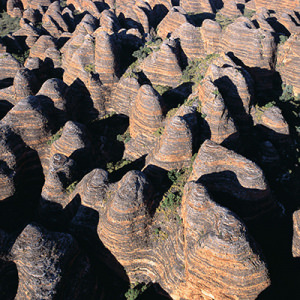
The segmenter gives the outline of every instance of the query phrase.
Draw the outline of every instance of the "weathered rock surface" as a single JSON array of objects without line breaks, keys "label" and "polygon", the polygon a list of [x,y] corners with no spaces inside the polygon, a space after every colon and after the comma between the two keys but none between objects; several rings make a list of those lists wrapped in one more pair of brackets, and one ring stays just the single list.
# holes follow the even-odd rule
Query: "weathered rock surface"
[{"label": "weathered rock surface", "polygon": [[262,88],[272,88],[272,83],[270,80],[270,71],[274,69],[274,63],[275,43],[274,38],[270,32],[264,31],[260,28],[256,29],[252,22],[248,19],[244,17],[240,17],[233,23],[227,26],[222,36],[222,49],[225,53],[232,52],[234,56],[243,62],[247,66],[251,68],[251,73],[254,77],[256,81],[256,84]]},{"label": "weathered rock surface", "polygon": [[0,75],[0,82],[1,84],[1,80],[14,78],[16,74],[21,67],[21,64],[14,58],[13,58],[11,54],[6,53],[4,54],[0,54],[0,68],[2,71]]},{"label": "weathered rock surface", "polygon": [[254,96],[254,86],[253,81],[248,72],[234,64],[229,58],[228,56],[221,56],[213,61],[213,62],[209,67],[206,74],[214,83],[217,87],[222,96],[227,107],[234,120],[235,124],[242,129],[248,128],[252,125],[251,122],[250,111]]},{"label": "weathered rock surface", "polygon": [[[223,194],[223,199],[219,198],[222,202],[229,206],[233,204],[240,216],[249,220],[265,216],[276,212],[276,204],[272,198],[271,193],[261,169],[254,163],[248,160],[242,156],[215,143],[207,139],[202,145],[194,162],[192,174],[190,176],[189,180],[198,180],[206,186],[210,192]],[[228,194],[228,200],[224,200]]]},{"label": "weathered rock surface", "polygon": [[199,85],[199,100],[201,104],[201,112],[205,118],[204,118],[208,125],[207,134],[211,140],[217,143],[221,143],[227,139],[232,138],[237,135],[238,131],[236,127],[233,119],[230,115],[227,107],[226,106],[225,102],[218,89],[213,83],[209,77],[206,77],[203,81],[202,85]]},{"label": "weathered rock surface", "polygon": [[94,281],[91,275],[91,270],[89,260],[82,254],[74,238],[70,234],[62,233],[50,232],[39,226],[34,224],[29,224],[18,237],[13,246],[11,251],[14,261],[17,266],[19,279],[17,294],[15,299],[52,299],[63,295],[67,295],[66,299],[80,299],[84,296],[93,294]]},{"label": "weathered rock surface", "polygon": [[118,62],[117,49],[114,38],[104,31],[99,31],[95,33],[96,37],[95,46],[95,70],[99,75],[101,82],[106,85],[111,86],[118,81],[119,64]]},{"label": "weathered rock surface", "polygon": [[299,227],[300,211],[298,210],[299,211],[295,211],[293,215],[293,238],[292,249],[292,253],[294,257],[299,257],[300,255],[300,236]]},{"label": "weathered rock surface", "polygon": [[174,30],[184,23],[188,22],[186,15],[186,12],[180,7],[173,7],[168,13],[167,15],[158,26],[158,36],[162,37],[164,39],[168,37]]},{"label": "weathered rock surface", "polygon": [[52,143],[50,151],[50,157],[53,157],[56,153],[65,155],[65,156],[73,158],[79,164],[88,166],[89,159],[90,153],[89,154],[90,147],[90,143],[87,134],[85,126],[81,124],[76,122],[69,121],[65,123],[65,124],[62,130],[61,135],[57,140]]},{"label": "weathered rock surface", "polygon": [[38,88],[38,82],[34,74],[29,70],[25,68],[23,68],[18,71],[15,76],[13,84],[14,88],[15,96],[15,104],[20,101],[20,100],[36,93],[36,89]]},{"label": "weathered rock surface", "polygon": [[53,103],[49,98],[40,95],[38,96],[31,96],[24,98],[17,103],[2,120],[2,123],[11,126],[16,133],[20,135],[24,142],[38,153],[40,159],[43,167],[45,167],[48,163],[48,152],[49,148],[47,142],[50,138],[52,134],[51,132],[57,123],[54,121],[56,116]]},{"label": "weathered rock surface", "polygon": [[189,0],[183,0],[181,4],[180,2],[181,7],[187,12],[190,13],[196,13],[194,14],[201,13],[213,13],[214,11],[213,1],[205,0],[201,1]]},{"label": "weathered rock surface", "polygon": [[174,38],[178,37],[180,40],[180,45],[183,51],[189,60],[193,60],[201,58],[203,58],[205,55],[204,43],[202,39],[201,33],[198,28],[191,24],[187,22],[185,22],[172,33],[172,37]]},{"label": "weathered rock surface", "polygon": [[282,1],[276,0],[272,1],[262,0],[254,0],[256,9],[265,8],[271,9],[279,12],[287,9],[292,10],[298,8],[299,8],[299,1],[297,0]]},{"label": "weathered rock surface", "polygon": [[300,41],[300,34],[295,34],[290,37],[283,45],[279,47],[278,55],[277,60],[277,67],[281,75],[284,82],[289,85],[293,86],[294,93],[300,95],[299,73],[300,55],[299,57]]},{"label": "weathered rock surface", "polygon": [[141,70],[142,70],[153,85],[157,85],[170,86],[174,87],[178,85],[180,81],[182,74],[182,70],[178,45],[175,40],[168,39],[162,43],[159,51],[154,51],[147,57],[143,61],[140,66]]},{"label": "weathered rock surface", "polygon": [[[169,224],[162,220],[159,215],[155,215],[151,226],[151,202],[152,188],[144,175],[136,171],[129,172],[116,184],[109,187],[105,197],[102,192],[105,188],[107,179],[105,172],[96,170],[85,177],[82,183],[83,187],[90,187],[89,199],[96,199],[85,204],[99,211],[100,221],[98,228],[98,234],[104,244],[121,263],[124,267],[131,281],[156,281],[168,292],[173,299],[195,299],[200,297],[220,298],[225,297],[229,299],[235,296],[243,298],[253,299],[270,283],[265,265],[258,254],[256,247],[251,240],[244,225],[228,210],[217,205],[211,200],[205,188],[200,184],[192,182],[185,187],[182,205],[182,225],[174,223]],[[164,237],[155,237],[154,229],[161,225],[160,234],[164,233]],[[86,189],[78,188],[82,195]],[[142,264],[142,268],[134,267]],[[104,207],[102,201],[107,201]]]},{"label": "weathered rock surface", "polygon": [[53,37],[46,35],[42,35],[31,48],[30,51],[30,56],[33,57],[37,57],[43,60],[47,57],[46,54],[46,50],[49,48],[56,48],[55,41],[53,38]]},{"label": "weathered rock surface", "polygon": [[116,113],[123,114],[129,116],[130,114],[132,103],[134,102],[138,92],[140,85],[137,79],[133,77],[130,77],[122,76],[120,80],[115,86],[112,92],[111,99],[109,105],[113,111],[118,112]]},{"label": "weathered rock surface", "polygon": [[155,143],[158,139],[155,133],[162,127],[163,123],[163,107],[162,100],[159,94],[149,85],[142,85],[138,92],[135,100],[132,105],[129,121],[129,131],[131,138],[129,142],[125,146],[125,151],[124,156],[133,160],[139,158],[148,153],[154,148]]},{"label": "weathered rock surface", "polygon": [[165,128],[161,137],[155,148],[151,154],[147,158],[146,163],[151,169],[154,165],[154,168],[158,167],[169,171],[173,169],[180,169],[184,167],[188,167],[191,161],[192,153],[192,134],[188,124],[182,117],[176,116],[172,118],[172,119]]}]

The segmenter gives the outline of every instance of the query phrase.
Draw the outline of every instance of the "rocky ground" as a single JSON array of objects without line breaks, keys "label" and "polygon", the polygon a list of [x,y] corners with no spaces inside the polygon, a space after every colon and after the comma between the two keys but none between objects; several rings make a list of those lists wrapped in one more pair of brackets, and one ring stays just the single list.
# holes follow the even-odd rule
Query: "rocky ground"
[{"label": "rocky ground", "polygon": [[279,1],[253,0],[109,0],[105,1],[79,0],[56,1],[50,0],[1,0],[0,6],[0,127],[0,299],[9,299],[128,299],[224,300],[229,299],[299,299],[300,256],[300,0]]}]

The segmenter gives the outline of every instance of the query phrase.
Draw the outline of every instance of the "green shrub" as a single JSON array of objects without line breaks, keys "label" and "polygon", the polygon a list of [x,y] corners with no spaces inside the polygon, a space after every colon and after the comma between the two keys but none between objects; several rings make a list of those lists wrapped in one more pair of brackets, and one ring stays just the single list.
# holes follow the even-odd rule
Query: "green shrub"
[{"label": "green shrub", "polygon": [[255,10],[250,10],[252,9],[245,8],[244,11],[243,15],[248,18],[251,19],[255,14],[256,13]]},{"label": "green shrub", "polygon": [[61,8],[65,8],[67,5],[67,0],[60,0],[60,4]]},{"label": "green shrub", "polygon": [[164,128],[165,127],[159,127],[153,134],[158,137],[159,137],[163,134]]},{"label": "green shrub", "polygon": [[60,128],[55,134],[50,137],[50,138],[47,142],[48,145],[51,145],[52,144],[61,137],[63,128]]},{"label": "green shrub", "polygon": [[220,94],[219,90],[217,89],[216,88],[213,92],[213,93],[215,96],[219,96]]},{"label": "green shrub", "polygon": [[125,143],[129,142],[131,138],[130,133],[128,130],[126,131],[122,134],[117,135],[117,139],[119,142],[123,142]]},{"label": "green shrub", "polygon": [[172,89],[173,88],[169,86],[157,85],[153,85],[153,88],[161,95],[162,95],[166,92]]},{"label": "green shrub", "polygon": [[142,46],[137,50],[133,52],[132,56],[140,60],[142,60],[144,59],[150,54],[154,51],[158,51],[162,42],[162,39],[158,37],[153,37],[151,41],[149,41]]},{"label": "green shrub", "polygon": [[125,294],[125,298],[128,300],[134,300],[138,298],[148,287],[146,284],[142,283],[141,284],[135,283],[137,284],[131,284],[130,288]]},{"label": "green shrub", "polygon": [[179,180],[184,172],[184,170],[179,169],[181,170],[179,170],[175,169],[168,172],[168,178],[174,183]]},{"label": "green shrub", "polygon": [[108,172],[111,173],[112,173],[118,170],[131,163],[132,163],[132,161],[125,159],[121,159],[120,161],[116,162],[117,163],[111,162],[107,163],[106,167]]},{"label": "green shrub", "polygon": [[282,84],[282,94],[279,99],[280,101],[287,102],[291,100],[292,98],[293,100],[293,87],[290,85],[288,85]]},{"label": "green shrub", "polygon": [[17,60],[23,65],[28,57],[29,57],[30,51],[29,49],[27,50],[23,53],[12,53],[12,56]]},{"label": "green shrub", "polygon": [[93,64],[88,64],[84,66],[84,70],[89,73],[95,73],[95,65]]},{"label": "green shrub", "polygon": [[173,108],[169,110],[166,116],[168,118],[170,118],[174,116],[177,112],[180,106],[180,105],[179,103],[178,107]]},{"label": "green shrub", "polygon": [[237,16],[230,18],[221,14],[219,11],[216,15],[215,20],[215,21],[219,23],[222,28],[223,29],[224,29],[230,24],[234,22],[238,17],[239,16]]},{"label": "green shrub", "polygon": [[287,41],[289,37],[284,35],[280,35],[279,38],[279,44],[282,45]]},{"label": "green shrub", "polygon": [[71,194],[75,189],[77,184],[78,184],[78,181],[75,181],[69,185],[66,189],[67,194]]},{"label": "green shrub", "polygon": [[153,50],[145,45],[146,46],[141,46],[139,49],[139,50],[134,51],[132,55],[134,57],[141,60],[145,59],[149,54],[153,52]]},{"label": "green shrub", "polygon": [[188,82],[192,82],[195,84],[199,84],[204,77],[205,73],[206,73],[207,69],[211,63],[215,58],[219,57],[219,54],[213,53],[214,54],[207,55],[205,58],[201,59],[197,59],[189,62],[188,66],[185,69],[182,74],[181,81],[183,83]]},{"label": "green shrub", "polygon": [[2,37],[10,33],[12,33],[20,29],[20,24],[19,26],[20,18],[13,18],[9,16],[7,12],[2,12],[4,13],[0,13],[0,37]]}]

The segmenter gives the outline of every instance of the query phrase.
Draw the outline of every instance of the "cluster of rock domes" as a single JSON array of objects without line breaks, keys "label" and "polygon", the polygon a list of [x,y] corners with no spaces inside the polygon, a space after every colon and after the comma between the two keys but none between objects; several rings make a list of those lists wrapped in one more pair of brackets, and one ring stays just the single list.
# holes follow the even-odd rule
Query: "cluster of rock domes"
[{"label": "cluster of rock domes", "polygon": [[0,3],[11,17],[20,17],[20,28],[0,38],[0,299],[123,299],[130,283],[151,286],[139,299],[251,299],[295,299],[300,271],[297,259],[300,255],[300,214],[299,191],[293,189],[299,184],[299,140],[300,116],[284,109],[299,106],[300,86],[300,1],[232,0],[144,0],[91,0],[43,1],[7,0]]}]

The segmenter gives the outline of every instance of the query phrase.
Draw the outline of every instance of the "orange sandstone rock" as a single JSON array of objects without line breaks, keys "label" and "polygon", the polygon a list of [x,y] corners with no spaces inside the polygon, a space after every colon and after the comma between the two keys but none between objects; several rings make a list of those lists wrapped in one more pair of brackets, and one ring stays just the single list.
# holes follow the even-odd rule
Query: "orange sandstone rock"
[{"label": "orange sandstone rock", "polygon": [[158,26],[157,31],[158,36],[159,36],[164,39],[168,37],[174,30],[184,23],[188,22],[188,20],[186,16],[186,12],[180,7],[173,7],[168,13],[164,19],[162,20]]},{"label": "orange sandstone rock", "polygon": [[201,112],[205,117],[205,121],[209,126],[208,130],[208,134],[211,140],[217,143],[221,143],[227,139],[231,139],[234,135],[236,136],[238,131],[232,118],[229,113],[224,100],[217,87],[213,83],[209,77],[207,77],[203,80],[202,85],[199,85],[199,100],[201,104]]},{"label": "orange sandstone rock", "polygon": [[[194,162],[193,166],[193,170],[190,176],[189,180],[198,180],[206,186],[211,193],[221,193],[223,198],[222,201],[235,210],[244,218],[249,220],[277,213],[277,205],[272,198],[271,193],[262,171],[256,164],[240,155],[217,144],[207,139],[202,145]],[[224,200],[227,194],[229,200]]]},{"label": "orange sandstone rock", "polygon": [[170,86],[174,87],[178,85],[181,79],[182,73],[179,50],[177,43],[173,40],[170,39],[163,42],[161,46],[159,51],[154,51],[147,57],[142,62],[140,66],[141,70],[142,70],[153,85],[157,85]]},{"label": "orange sandstone rock", "polygon": [[172,118],[165,128],[162,135],[161,135],[160,139],[152,153],[148,156],[146,162],[146,166],[152,167],[152,166],[164,169],[166,170],[179,169],[189,166],[191,160],[192,154],[192,136],[191,131],[186,121],[182,117],[176,116]]},{"label": "orange sandstone rock", "polygon": [[294,93],[299,95],[300,93],[299,73],[300,57],[299,53],[300,49],[300,34],[295,34],[290,37],[283,45],[279,47],[277,58],[277,68],[281,75],[284,82],[288,85],[292,85]]},{"label": "orange sandstone rock", "polygon": [[104,85],[112,86],[114,83],[118,81],[119,64],[118,62],[117,49],[114,37],[103,31],[94,32],[96,36],[95,49],[95,71],[99,74],[100,80]]},{"label": "orange sandstone rock", "polygon": [[159,94],[149,85],[142,85],[138,92],[135,100],[132,105],[129,121],[129,130],[131,138],[129,142],[125,146],[125,151],[124,156],[133,160],[139,158],[144,155],[148,153],[152,150],[157,139],[156,132],[158,130],[162,127],[163,115],[162,100]]},{"label": "orange sandstone rock", "polygon": [[292,251],[293,257],[299,257],[300,255],[300,232],[299,228],[300,228],[299,224],[300,216],[300,211],[298,210],[299,211],[295,211],[293,215],[293,236]]},{"label": "orange sandstone rock", "polygon": [[112,110],[120,114],[123,114],[129,116],[130,114],[132,104],[134,101],[137,95],[140,85],[137,79],[133,77],[130,77],[122,76],[120,80],[115,86],[112,92],[111,99],[109,105]]}]

